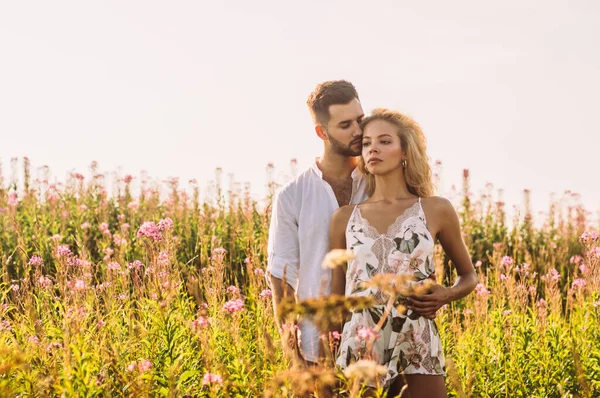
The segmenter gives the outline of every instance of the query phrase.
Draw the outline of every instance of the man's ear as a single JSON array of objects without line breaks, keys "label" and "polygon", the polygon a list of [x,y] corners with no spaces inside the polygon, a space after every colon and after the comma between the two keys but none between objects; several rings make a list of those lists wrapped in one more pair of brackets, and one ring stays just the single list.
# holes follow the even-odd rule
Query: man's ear
[{"label": "man's ear", "polygon": [[326,140],[328,140],[328,138],[325,131],[322,126],[323,125],[318,124],[316,125],[315,126],[315,131],[318,137],[325,141]]}]

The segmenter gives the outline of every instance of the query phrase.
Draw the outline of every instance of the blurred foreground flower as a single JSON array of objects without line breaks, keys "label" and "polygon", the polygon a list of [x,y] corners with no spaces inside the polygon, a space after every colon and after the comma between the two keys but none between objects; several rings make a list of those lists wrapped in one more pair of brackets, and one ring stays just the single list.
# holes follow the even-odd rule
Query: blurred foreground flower
[{"label": "blurred foreground flower", "polygon": [[222,384],[223,380],[221,376],[217,374],[207,372],[204,376],[203,379],[202,383],[203,385],[216,384]]},{"label": "blurred foreground flower", "polygon": [[334,249],[327,254],[324,259],[321,266],[325,269],[334,269],[353,259],[354,259],[354,254],[352,250],[338,249]]},{"label": "blurred foreground flower", "polygon": [[387,372],[387,367],[378,364],[372,360],[371,360],[362,359],[348,366],[343,372],[346,377],[350,379],[363,380],[374,380],[379,377],[385,375]]}]

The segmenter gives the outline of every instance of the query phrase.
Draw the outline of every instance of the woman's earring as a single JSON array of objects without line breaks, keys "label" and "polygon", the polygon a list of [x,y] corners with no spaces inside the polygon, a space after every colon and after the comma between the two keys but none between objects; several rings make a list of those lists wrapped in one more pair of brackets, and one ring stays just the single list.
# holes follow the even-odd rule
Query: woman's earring
[{"label": "woman's earring", "polygon": [[407,163],[406,160],[407,159],[403,159],[401,163],[403,168],[406,168]]}]

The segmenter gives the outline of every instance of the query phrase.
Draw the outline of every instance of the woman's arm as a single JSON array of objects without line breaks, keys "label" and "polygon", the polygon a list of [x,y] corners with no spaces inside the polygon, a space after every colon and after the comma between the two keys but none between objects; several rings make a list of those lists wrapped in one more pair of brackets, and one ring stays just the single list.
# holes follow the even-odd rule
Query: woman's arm
[{"label": "woman's arm", "polygon": [[441,198],[437,198],[436,208],[435,212],[440,221],[440,229],[438,237],[440,243],[445,252],[456,268],[458,276],[452,287],[445,287],[435,283],[431,288],[429,293],[421,296],[411,296],[409,302],[409,308],[413,308],[425,316],[429,316],[446,304],[464,297],[473,291],[477,283],[477,277],[469,254],[465,244],[462,238],[459,219],[452,205],[447,199]]},{"label": "woman's arm", "polygon": [[[352,206],[343,206],[335,211],[330,221],[329,240],[329,250],[340,249],[347,250],[345,234],[348,222],[353,209]],[[331,291],[331,295],[345,295],[345,285],[347,264],[345,263],[332,269]],[[330,348],[333,347],[333,341],[327,339],[320,345],[319,356],[321,360],[328,358],[333,361]],[[324,331],[331,338],[333,332],[341,333],[343,324],[338,322],[330,322],[328,331]],[[327,348],[323,345],[327,342],[329,343]]]},{"label": "woman's arm", "polygon": [[[347,250],[345,233],[347,226],[353,207],[351,206],[343,206],[335,211],[331,218],[329,236],[329,250],[340,249]],[[345,287],[347,264],[344,264],[333,269],[332,272],[331,295],[345,295]]]}]

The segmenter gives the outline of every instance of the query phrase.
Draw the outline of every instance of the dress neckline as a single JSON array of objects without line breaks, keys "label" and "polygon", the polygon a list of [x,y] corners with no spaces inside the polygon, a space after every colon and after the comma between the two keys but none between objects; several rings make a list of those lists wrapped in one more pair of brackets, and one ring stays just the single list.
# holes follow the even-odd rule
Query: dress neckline
[{"label": "dress neckline", "polygon": [[363,216],[361,211],[358,205],[355,206],[355,210],[360,218],[364,222],[365,226],[375,232],[379,237],[384,236],[390,238],[394,238],[393,229],[400,223],[406,220],[411,217],[420,214],[412,214],[412,212],[417,205],[422,212],[421,202],[421,198],[419,197],[417,202],[405,209],[402,213],[398,215],[395,219],[387,228],[385,233],[381,233],[378,229],[371,224],[368,219]]}]

